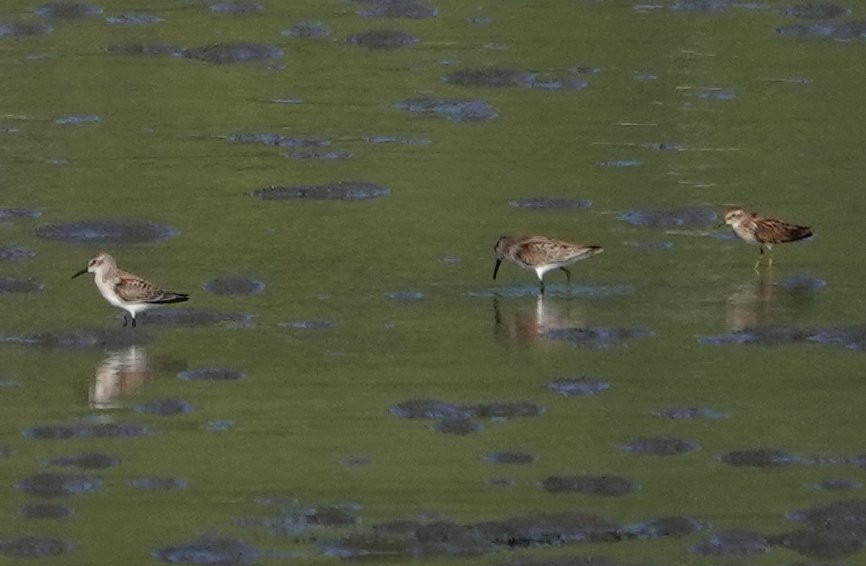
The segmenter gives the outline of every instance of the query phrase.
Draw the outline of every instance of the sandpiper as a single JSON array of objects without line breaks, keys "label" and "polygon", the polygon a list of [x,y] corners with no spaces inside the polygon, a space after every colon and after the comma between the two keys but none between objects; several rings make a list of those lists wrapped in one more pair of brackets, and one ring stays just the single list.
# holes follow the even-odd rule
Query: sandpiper
[{"label": "sandpiper", "polygon": [[570,284],[571,274],[567,267],[578,261],[586,259],[603,251],[602,246],[575,244],[542,236],[526,236],[514,238],[507,236],[501,236],[494,247],[496,261],[493,276],[495,280],[502,260],[506,260],[522,268],[536,271],[540,284],[540,292],[544,293],[545,287],[543,277],[546,272],[556,269],[564,271]]},{"label": "sandpiper", "polygon": [[73,275],[73,279],[89,271],[95,274],[95,283],[102,296],[112,305],[125,310],[123,322],[123,327],[127,326],[129,320],[126,313],[130,315],[132,327],[136,326],[136,314],[158,305],[183,302],[189,300],[187,294],[164,291],[151,283],[137,276],[118,269],[115,259],[107,253],[100,253],[89,260],[85,268]]},{"label": "sandpiper", "polygon": [[748,243],[758,245],[760,250],[760,255],[754,267],[757,271],[762,260],[765,248],[769,257],[769,266],[772,267],[772,247],[776,244],[801,240],[813,236],[810,227],[791,224],[775,219],[761,216],[756,213],[750,213],[740,208],[726,210],[723,224],[731,225],[737,236]]}]

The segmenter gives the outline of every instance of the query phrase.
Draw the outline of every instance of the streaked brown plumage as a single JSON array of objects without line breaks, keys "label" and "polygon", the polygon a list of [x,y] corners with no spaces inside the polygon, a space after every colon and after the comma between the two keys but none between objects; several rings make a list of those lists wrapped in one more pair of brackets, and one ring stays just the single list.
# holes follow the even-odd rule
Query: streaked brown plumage
[{"label": "streaked brown plumage", "polygon": [[[94,281],[100,293],[110,304],[123,309],[131,315],[132,326],[136,326],[136,314],[156,305],[183,302],[189,299],[187,294],[165,291],[153,284],[133,274],[118,269],[114,258],[106,253],[101,253],[89,260],[87,267],[76,273],[73,279],[89,271],[95,274]],[[128,321],[125,314],[123,326],[127,325]]]},{"label": "streaked brown plumage", "polygon": [[522,268],[535,271],[539,279],[541,294],[545,289],[543,276],[548,270],[559,269],[566,273],[567,281],[570,282],[570,271],[566,268],[576,262],[590,257],[603,251],[602,246],[576,244],[540,236],[526,236],[514,238],[507,236],[501,236],[494,247],[496,261],[493,276],[495,280],[502,261],[508,261]]},{"label": "streaked brown plumage", "polygon": [[764,250],[768,251],[769,259],[769,265],[772,266],[772,257],[771,253],[773,245],[801,240],[813,236],[810,227],[786,223],[776,219],[761,216],[756,213],[749,213],[739,207],[725,212],[724,223],[730,225],[738,236],[746,242],[760,247],[760,256],[754,267],[757,270],[763,258]]}]

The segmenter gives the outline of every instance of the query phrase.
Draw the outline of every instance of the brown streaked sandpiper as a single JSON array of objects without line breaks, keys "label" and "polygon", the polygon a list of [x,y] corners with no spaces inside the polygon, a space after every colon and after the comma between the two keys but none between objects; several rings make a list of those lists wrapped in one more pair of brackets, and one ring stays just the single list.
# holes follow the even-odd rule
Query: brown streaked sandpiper
[{"label": "brown streaked sandpiper", "polygon": [[759,246],[760,255],[753,269],[757,270],[763,258],[765,249],[769,257],[769,268],[773,265],[772,248],[775,244],[798,241],[813,236],[810,227],[791,224],[772,218],[761,216],[756,213],[750,213],[740,208],[734,208],[726,211],[724,215],[724,220],[722,225],[727,224],[732,227],[737,236],[748,243]]},{"label": "brown streaked sandpiper", "polygon": [[595,245],[576,244],[541,236],[525,236],[514,238],[507,236],[501,236],[494,247],[496,261],[493,276],[495,280],[502,260],[506,260],[522,268],[535,271],[540,283],[540,292],[544,293],[545,287],[543,277],[545,273],[554,269],[559,269],[565,272],[569,283],[571,276],[568,266],[602,252],[603,247]]},{"label": "brown streaked sandpiper", "polygon": [[187,294],[165,291],[137,276],[118,269],[115,259],[107,253],[103,252],[91,258],[85,268],[73,275],[73,279],[87,272],[95,273],[94,281],[101,295],[112,305],[125,310],[123,326],[127,326],[129,321],[126,312],[130,315],[132,326],[136,326],[136,314],[158,305],[183,302],[189,299]]}]

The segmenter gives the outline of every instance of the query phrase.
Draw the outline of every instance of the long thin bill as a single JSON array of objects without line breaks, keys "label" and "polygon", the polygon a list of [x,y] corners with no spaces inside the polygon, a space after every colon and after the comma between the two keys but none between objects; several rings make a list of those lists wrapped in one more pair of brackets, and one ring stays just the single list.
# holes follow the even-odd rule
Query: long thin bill
[{"label": "long thin bill", "polygon": [[497,259],[495,265],[495,267],[493,273],[493,277],[494,281],[496,279],[499,268],[503,260]]},{"label": "long thin bill", "polygon": [[76,273],[72,276],[72,280],[73,279],[88,272],[87,268],[85,268],[80,271]]}]

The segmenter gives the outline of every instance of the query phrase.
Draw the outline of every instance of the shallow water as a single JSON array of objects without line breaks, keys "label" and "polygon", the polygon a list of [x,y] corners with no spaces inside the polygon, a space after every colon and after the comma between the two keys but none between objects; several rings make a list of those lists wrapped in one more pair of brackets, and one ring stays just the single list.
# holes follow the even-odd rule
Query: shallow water
[{"label": "shallow water", "polygon": [[[118,564],[187,563],[329,563],[371,556],[389,563],[470,564],[783,564],[863,561],[866,530],[863,357],[866,344],[862,211],[866,208],[857,113],[864,88],[864,8],[826,3],[708,1],[485,3],[433,0],[180,3],[160,0],[127,6],[32,4],[14,0],[0,7],[0,77],[4,91],[0,132],[0,417],[0,558],[11,563]],[[143,314],[136,329],[121,327],[121,316],[99,297],[88,277],[69,279],[100,248],[115,254],[121,267],[193,297],[189,303]],[[606,252],[574,267],[572,285],[552,271],[541,299],[532,273],[505,264],[492,282],[492,246],[500,234],[536,233],[604,247]],[[814,227],[815,239],[776,247],[773,272],[754,273],[755,250],[714,226],[723,210],[735,204]]]}]

